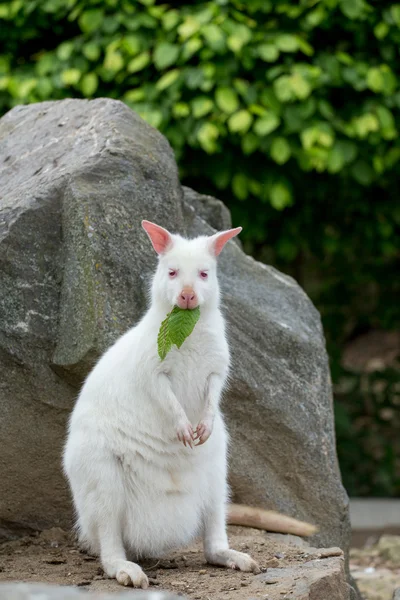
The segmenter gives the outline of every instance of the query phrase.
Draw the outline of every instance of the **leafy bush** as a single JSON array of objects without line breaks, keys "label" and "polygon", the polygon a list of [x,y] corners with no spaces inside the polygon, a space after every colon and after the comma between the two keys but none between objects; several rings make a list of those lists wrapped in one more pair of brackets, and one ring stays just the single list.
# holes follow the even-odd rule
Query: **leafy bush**
[{"label": "leafy bush", "polygon": [[306,289],[322,312],[332,359],[334,377],[338,372],[341,345],[349,335],[374,327],[392,328],[399,325],[399,278],[395,276],[399,261],[400,204],[398,200],[397,172],[400,156],[398,136],[400,100],[399,74],[400,3],[358,0],[227,0],[157,3],[153,0],[13,0],[0,3],[0,114],[16,104],[69,97],[106,96],[121,99],[167,136],[174,147],[185,183],[223,198],[232,209],[235,222],[243,224],[247,250],[293,274]]},{"label": "leafy bush", "polygon": [[341,385],[337,388],[335,408],[336,426],[338,451],[345,487],[350,495],[391,496],[400,495],[400,438],[398,434],[400,427],[400,387],[398,373],[391,368],[380,372],[357,374],[348,372],[343,374]]}]

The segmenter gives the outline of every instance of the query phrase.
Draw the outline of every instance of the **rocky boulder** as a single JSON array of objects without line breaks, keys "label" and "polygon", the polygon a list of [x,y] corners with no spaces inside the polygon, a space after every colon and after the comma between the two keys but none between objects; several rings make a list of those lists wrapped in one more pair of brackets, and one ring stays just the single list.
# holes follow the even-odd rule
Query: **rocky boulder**
[{"label": "rocky boulder", "polygon": [[[0,528],[4,538],[19,532],[51,526],[68,526],[71,521],[71,503],[61,469],[61,453],[67,419],[83,379],[101,352],[140,318],[145,308],[149,277],[157,261],[139,222],[148,218],[174,231],[191,236],[230,226],[230,213],[219,201],[180,186],[174,155],[166,139],[120,102],[102,99],[90,101],[71,100],[16,107],[0,120],[0,367],[2,375],[0,386]],[[348,500],[341,483],[336,455],[329,369],[319,314],[294,280],[244,254],[239,243],[230,242],[220,257],[220,277],[233,357],[232,380],[223,405],[231,436],[231,482],[234,501],[270,508],[319,525],[320,531],[311,542],[318,545],[347,547],[349,539]]]}]

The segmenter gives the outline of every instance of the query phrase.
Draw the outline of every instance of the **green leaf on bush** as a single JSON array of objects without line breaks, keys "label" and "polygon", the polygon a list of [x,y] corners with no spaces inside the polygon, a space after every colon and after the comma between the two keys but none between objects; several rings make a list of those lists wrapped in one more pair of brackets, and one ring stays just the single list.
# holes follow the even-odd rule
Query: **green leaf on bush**
[{"label": "green leaf on bush", "polygon": [[81,83],[81,89],[84,96],[88,98],[93,96],[97,89],[98,85],[98,76],[94,73],[90,73],[83,76]]},{"label": "green leaf on bush", "polygon": [[262,137],[267,135],[276,129],[280,125],[280,120],[278,116],[271,112],[268,112],[267,114],[257,120],[254,125],[254,130],[256,134]]},{"label": "green leaf on bush", "polygon": [[81,75],[81,71],[78,69],[74,68],[72,69],[68,69],[62,72],[61,74],[61,78],[64,84],[70,86],[75,85],[79,82]]},{"label": "green leaf on bush", "polygon": [[150,62],[150,55],[147,51],[140,54],[136,57],[134,58],[128,63],[127,70],[130,73],[135,73],[140,71],[144,69]]},{"label": "green leaf on bush", "polygon": [[155,65],[157,69],[162,70],[176,63],[179,53],[179,46],[166,42],[162,42],[156,46],[153,57]]},{"label": "green leaf on bush", "polygon": [[253,118],[248,111],[243,109],[239,111],[234,114],[229,118],[228,123],[229,130],[233,133],[243,133],[247,132],[251,125]]},{"label": "green leaf on bush", "polygon": [[379,92],[383,90],[384,86],[384,78],[380,68],[378,67],[372,67],[368,70],[367,77],[367,82],[368,86],[371,90],[375,92]]},{"label": "green leaf on bush", "polygon": [[221,29],[221,27],[211,23],[206,25],[201,29],[201,33],[210,47],[214,50],[219,51],[225,47],[225,38]]},{"label": "green leaf on bush", "polygon": [[276,137],[273,141],[271,145],[271,149],[270,150],[271,156],[276,163],[282,165],[288,161],[291,155],[291,149],[289,144],[285,138],[281,137]]},{"label": "green leaf on bush", "polygon": [[89,42],[83,45],[83,53],[88,60],[92,61],[96,61],[99,59],[101,52],[100,47],[97,43],[93,42]]},{"label": "green leaf on bush", "polygon": [[210,112],[214,106],[212,100],[205,96],[194,98],[191,104],[193,116],[198,119],[204,116]]},{"label": "green leaf on bush", "polygon": [[207,122],[202,124],[197,133],[197,138],[201,146],[207,153],[212,154],[216,151],[217,147],[216,141],[219,136],[219,130],[216,125],[212,123]]},{"label": "green leaf on bush", "polygon": [[267,62],[275,62],[279,56],[279,50],[275,45],[271,44],[261,44],[258,48],[258,53],[261,59]]},{"label": "green leaf on bush", "polygon": [[291,205],[292,203],[292,195],[290,190],[288,186],[283,182],[279,182],[272,185],[270,191],[270,202],[273,208],[277,210],[282,210]]},{"label": "green leaf on bush", "polygon": [[284,34],[277,37],[275,41],[276,45],[278,49],[284,52],[294,52],[298,50],[299,45],[296,36],[289,34]]},{"label": "green leaf on bush", "polygon": [[244,45],[246,45],[250,40],[252,36],[252,32],[246,25],[242,24],[237,24],[232,34],[228,37],[227,42],[228,47],[234,52],[240,52]]},{"label": "green leaf on bush", "polygon": [[182,309],[177,306],[176,305],[161,324],[157,339],[158,349],[158,353],[161,360],[164,360],[167,354],[171,349],[173,345],[176,345],[179,349],[187,338],[192,332],[196,324],[200,317],[200,310],[199,306],[194,309]]},{"label": "green leaf on bush", "polygon": [[81,16],[79,17],[78,22],[81,29],[84,33],[89,34],[94,32],[99,29],[103,21],[104,17],[104,13],[102,9],[91,9],[83,12]]},{"label": "green leaf on bush", "polygon": [[357,182],[364,186],[369,186],[372,182],[374,177],[374,173],[372,168],[366,161],[362,160],[358,160],[352,168],[351,172],[353,176]]},{"label": "green leaf on bush", "polygon": [[239,200],[245,200],[248,196],[248,181],[246,176],[242,173],[238,173],[233,177],[232,184],[232,190]]},{"label": "green leaf on bush", "polygon": [[226,87],[221,87],[216,90],[215,98],[217,106],[226,114],[230,114],[236,111],[239,107],[239,100],[237,94],[233,89]]},{"label": "green leaf on bush", "polygon": [[178,69],[173,69],[164,74],[157,82],[156,84],[156,88],[161,91],[168,88],[169,87],[178,79],[180,74],[180,70]]},{"label": "green leaf on bush", "polygon": [[104,68],[109,71],[115,73],[119,71],[123,68],[124,64],[124,60],[120,52],[116,51],[107,52],[104,62]]}]

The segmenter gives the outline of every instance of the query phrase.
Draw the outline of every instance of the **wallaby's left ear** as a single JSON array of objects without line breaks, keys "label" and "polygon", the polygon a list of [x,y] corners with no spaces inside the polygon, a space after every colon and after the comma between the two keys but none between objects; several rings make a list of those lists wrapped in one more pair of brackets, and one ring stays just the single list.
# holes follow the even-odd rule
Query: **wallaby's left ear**
[{"label": "wallaby's left ear", "polygon": [[227,242],[232,238],[236,236],[242,231],[242,227],[238,227],[233,229],[232,229],[214,234],[214,235],[209,237],[209,245],[211,253],[215,256],[218,256],[224,247]]}]

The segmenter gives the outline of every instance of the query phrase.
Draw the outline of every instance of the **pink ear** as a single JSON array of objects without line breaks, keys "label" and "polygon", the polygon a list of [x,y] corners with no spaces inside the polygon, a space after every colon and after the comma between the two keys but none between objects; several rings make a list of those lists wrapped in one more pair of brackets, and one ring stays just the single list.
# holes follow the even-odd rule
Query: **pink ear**
[{"label": "pink ear", "polygon": [[165,229],[149,221],[143,220],[142,225],[149,237],[155,250],[159,254],[163,254],[172,244],[172,238],[170,233]]},{"label": "pink ear", "polygon": [[221,232],[214,235],[210,237],[211,247],[212,253],[216,256],[218,256],[226,244],[229,240],[237,235],[242,231],[242,227],[236,228]]}]

